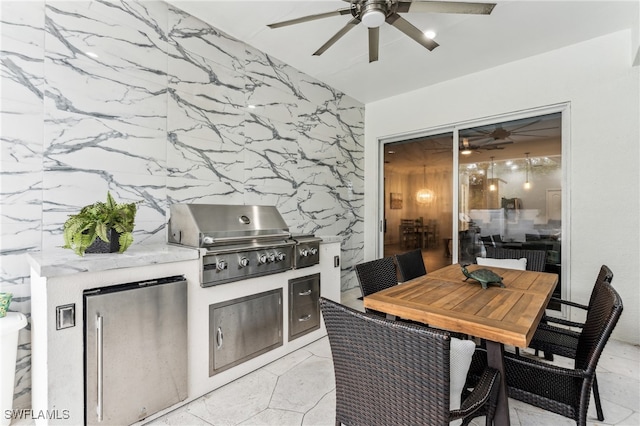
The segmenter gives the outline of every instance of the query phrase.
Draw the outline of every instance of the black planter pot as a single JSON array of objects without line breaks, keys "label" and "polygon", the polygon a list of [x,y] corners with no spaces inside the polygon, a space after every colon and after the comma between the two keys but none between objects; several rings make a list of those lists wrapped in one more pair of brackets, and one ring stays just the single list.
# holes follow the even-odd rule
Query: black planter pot
[{"label": "black planter pot", "polygon": [[105,242],[98,237],[85,251],[85,253],[113,253],[118,252],[120,247],[119,242],[120,233],[111,228],[108,235],[110,242]]}]

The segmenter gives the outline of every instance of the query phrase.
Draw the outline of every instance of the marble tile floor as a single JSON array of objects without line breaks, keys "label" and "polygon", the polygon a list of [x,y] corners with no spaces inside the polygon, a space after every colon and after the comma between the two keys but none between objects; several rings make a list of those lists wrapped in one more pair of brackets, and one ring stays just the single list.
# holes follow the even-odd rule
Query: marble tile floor
[{"label": "marble tile floor", "polygon": [[[212,392],[148,424],[153,426],[167,425],[333,425],[335,412],[335,390],[330,348],[326,337]],[[598,367],[598,377],[605,416],[605,422],[599,422],[595,416],[595,408],[592,401],[589,408],[589,425],[640,425],[640,347],[612,340],[608,342]],[[512,426],[575,425],[574,421],[510,399],[510,417]],[[343,303],[362,310],[362,302],[357,300],[360,295],[359,288],[342,293]],[[572,361],[556,357],[558,364],[569,366]],[[478,418],[471,423],[475,426],[484,426],[484,419]]]}]

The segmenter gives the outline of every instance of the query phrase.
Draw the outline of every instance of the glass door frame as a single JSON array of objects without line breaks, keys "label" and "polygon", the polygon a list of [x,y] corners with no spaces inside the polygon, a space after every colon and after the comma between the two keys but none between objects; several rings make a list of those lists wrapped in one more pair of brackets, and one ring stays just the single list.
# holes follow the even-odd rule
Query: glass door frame
[{"label": "glass door frame", "polygon": [[[385,217],[384,204],[384,153],[386,144],[451,132],[453,137],[453,168],[454,172],[452,194],[452,263],[458,263],[459,241],[454,236],[458,235],[459,227],[458,215],[459,207],[459,131],[467,129],[554,113],[561,113],[562,196],[562,250],[561,254],[562,274],[562,283],[570,283],[571,270],[569,260],[571,256],[569,217],[570,205],[570,140],[570,103],[566,102],[519,111],[459,122],[453,124],[438,126],[391,136],[378,138],[378,174],[379,178],[378,189],[378,213],[377,252],[376,257],[381,257],[384,253],[384,221]],[[561,289],[561,298],[570,298],[570,286],[565,284]],[[567,308],[563,305],[560,314],[563,318],[567,316]]]}]

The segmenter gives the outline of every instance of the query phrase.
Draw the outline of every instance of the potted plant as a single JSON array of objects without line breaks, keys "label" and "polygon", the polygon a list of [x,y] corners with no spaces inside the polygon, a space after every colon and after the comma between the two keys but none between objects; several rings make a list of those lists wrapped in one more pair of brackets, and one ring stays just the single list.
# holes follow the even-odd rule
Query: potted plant
[{"label": "potted plant", "polygon": [[133,242],[132,234],[137,207],[136,203],[117,203],[108,191],[106,202],[99,202],[83,207],[78,214],[70,215],[64,226],[64,248],[73,249],[76,254],[83,256],[85,252],[90,253],[101,253],[124,252]]}]

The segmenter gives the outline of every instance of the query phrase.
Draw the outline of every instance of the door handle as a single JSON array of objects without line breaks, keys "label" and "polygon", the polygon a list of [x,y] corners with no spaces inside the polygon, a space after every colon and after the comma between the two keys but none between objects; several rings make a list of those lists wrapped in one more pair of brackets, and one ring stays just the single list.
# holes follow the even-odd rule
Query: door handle
[{"label": "door handle", "polygon": [[219,349],[222,347],[223,339],[223,334],[221,328],[222,327],[218,327],[216,333],[216,337],[217,349]]},{"label": "door handle", "polygon": [[97,313],[96,318],[96,335],[97,357],[97,402],[96,409],[98,421],[103,421],[103,317]]},{"label": "door handle", "polygon": [[301,292],[298,293],[299,296],[307,296],[311,294],[312,292],[312,291],[310,288],[309,290]]},{"label": "door handle", "polygon": [[304,322],[308,321],[313,317],[311,316],[313,315],[309,314],[304,316],[298,319],[299,322]]}]

